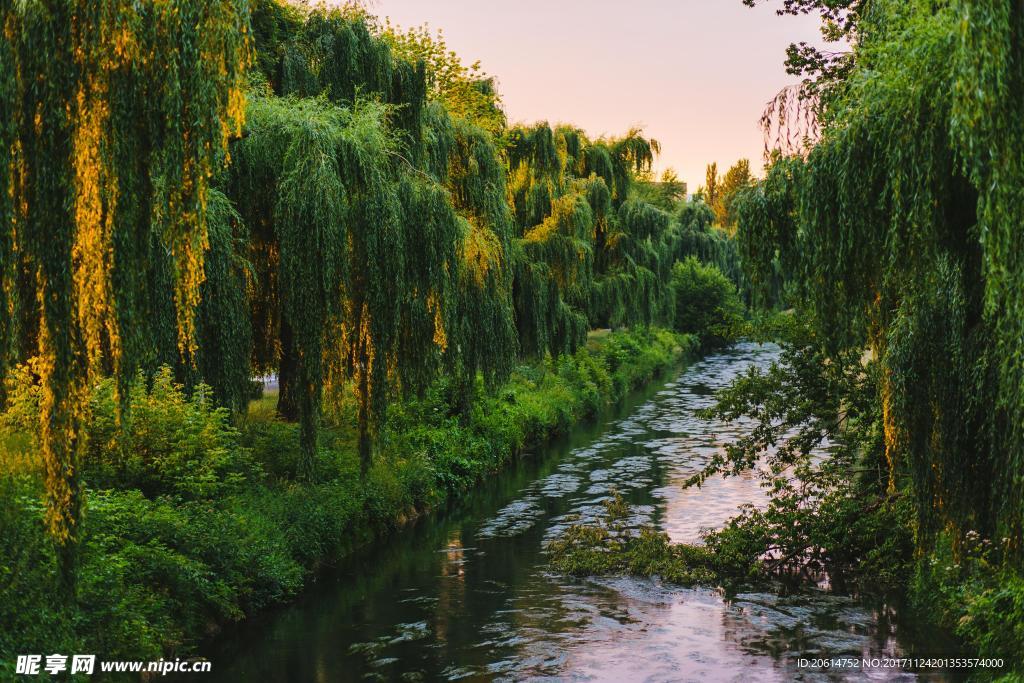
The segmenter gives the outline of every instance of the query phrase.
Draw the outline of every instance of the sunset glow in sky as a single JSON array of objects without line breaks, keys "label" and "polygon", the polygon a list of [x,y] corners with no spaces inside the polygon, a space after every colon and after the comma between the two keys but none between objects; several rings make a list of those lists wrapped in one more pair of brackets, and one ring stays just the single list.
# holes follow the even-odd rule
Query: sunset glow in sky
[{"label": "sunset glow in sky", "polygon": [[467,64],[479,59],[485,71],[496,76],[510,122],[548,121],[574,123],[594,137],[619,134],[638,124],[663,145],[657,169],[673,167],[693,192],[704,181],[705,164],[717,160],[721,172],[741,158],[750,158],[752,170],[759,175],[763,164],[763,140],[757,122],[765,103],[784,86],[798,80],[784,71],[785,46],[794,41],[820,42],[816,17],[776,17],[773,6],[745,7],[740,0],[530,0],[376,0],[368,4],[372,13],[405,27],[428,23],[432,29],[442,28],[448,44]]}]

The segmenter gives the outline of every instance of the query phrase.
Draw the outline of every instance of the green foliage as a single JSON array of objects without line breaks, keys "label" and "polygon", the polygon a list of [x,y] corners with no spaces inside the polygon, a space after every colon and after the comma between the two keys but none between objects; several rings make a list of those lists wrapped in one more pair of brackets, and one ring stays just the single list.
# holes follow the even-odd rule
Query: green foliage
[{"label": "green foliage", "polygon": [[782,359],[765,371],[753,368],[718,395],[716,403],[704,415],[728,421],[749,421],[749,432],[714,455],[705,467],[685,484],[699,487],[711,476],[733,476],[756,468],[769,497],[766,506],[747,505],[721,529],[704,532],[701,545],[674,544],[651,528],[627,528],[628,511],[619,497],[610,503],[608,518],[597,524],[576,525],[549,547],[555,567],[574,574],[615,573],[654,575],[687,585],[763,581],[772,577],[815,579],[827,574],[832,586],[864,592],[890,592],[905,588],[912,573],[914,550],[914,509],[910,497],[888,493],[879,415],[875,400],[878,367],[862,365],[856,353],[830,359],[804,321],[787,316],[775,319],[765,332],[784,341]]},{"label": "green foliage", "polygon": [[693,256],[688,256],[684,261],[676,262],[672,270],[671,286],[674,303],[674,325],[676,330],[683,333],[698,335],[704,348],[720,347],[734,340],[743,332],[743,307],[734,284],[713,265],[704,265]]},{"label": "green foliage", "polygon": [[[902,537],[912,530],[919,563],[910,589],[921,618],[942,621],[984,656],[1001,657],[1021,651],[1021,533],[1024,517],[1021,492],[1022,356],[1022,284],[1018,226],[1024,211],[1024,127],[1017,111],[1024,87],[1024,13],[1015,2],[785,2],[785,11],[820,10],[834,37],[856,35],[853,52],[830,59],[815,51],[791,48],[789,66],[814,76],[802,91],[813,96],[820,140],[802,156],[774,159],[766,179],[738,197],[739,246],[755,287],[766,288],[781,267],[787,281],[787,299],[811,311],[823,361],[847,367],[868,348],[873,361],[863,366],[873,385],[873,427],[861,426],[877,443],[860,447],[872,479],[846,486],[857,493],[884,490],[905,511],[891,521]],[[765,121],[785,134],[792,113],[775,101]],[[860,390],[836,385],[842,404],[828,410],[842,412]],[[857,517],[840,521],[857,540],[863,525]],[[813,394],[803,391],[789,397],[794,402],[810,400]],[[1020,676],[1019,661],[1009,660],[1013,679]],[[897,578],[912,573],[904,567],[895,572]],[[827,498],[811,507],[826,510]]]},{"label": "green foliage", "polygon": [[750,287],[738,248],[737,241],[726,232],[713,226],[714,211],[701,200],[697,199],[692,201],[680,204],[677,211],[675,225],[669,238],[673,242],[675,259],[680,261],[689,256],[694,256],[703,263],[715,266],[732,281],[745,299],[749,297]]},{"label": "green foliage", "polygon": [[219,190],[210,190],[208,210],[208,226],[210,247],[204,261],[204,274],[197,324],[199,339],[196,363],[198,380],[211,386],[217,403],[238,413],[246,406],[252,393],[251,360],[253,343],[247,289],[250,264],[247,258],[249,235],[239,215],[226,197]]},{"label": "green foliage", "polygon": [[254,67],[262,79],[276,87],[280,88],[285,57],[291,47],[288,40],[299,31],[303,20],[302,13],[299,6],[280,0],[250,0],[250,19],[255,50]]},{"label": "green foliage", "polygon": [[664,581],[685,585],[715,585],[720,575],[719,555],[700,545],[672,544],[665,533],[659,533],[647,526],[636,529],[628,527],[629,506],[617,492],[604,503],[606,510],[605,518],[598,524],[575,524],[569,527],[564,534],[547,545],[553,566],[565,573],[582,576],[614,574],[625,574],[649,577],[658,576]]},{"label": "green foliage", "polygon": [[[13,113],[17,100],[17,85],[15,67],[15,47],[4,38],[0,43],[0,188],[4,189],[0,194],[0,215],[5,221],[11,216],[14,205],[11,195],[5,190],[11,186],[13,172],[11,155],[18,130]],[[17,261],[14,257],[15,236],[10,230],[0,230],[0,311],[5,312],[0,318],[0,378],[6,378],[10,362],[15,353],[17,327],[15,281],[17,270]],[[6,0],[0,4],[0,20],[6,21],[10,12],[10,1]],[[4,405],[5,391],[0,387],[0,407]]]},{"label": "green foliage", "polygon": [[252,462],[247,451],[238,447],[238,432],[230,426],[228,409],[215,407],[208,387],[201,385],[187,398],[175,383],[166,367],[154,377],[150,386],[140,375],[129,389],[127,413],[119,418],[112,384],[109,380],[102,382],[93,390],[87,449],[83,457],[83,470],[86,483],[93,488],[124,488],[139,489],[148,497],[170,495],[182,499],[208,500],[240,490],[248,480],[258,479],[259,469]]},{"label": "green foliage", "polygon": [[543,124],[506,130],[495,93],[477,65],[466,66],[446,48],[443,37],[424,28],[406,32],[378,22],[360,8],[314,9],[297,24],[286,12],[260,6],[257,53],[277,55],[278,67],[264,70],[272,89],[252,98],[244,138],[233,146],[226,190],[252,233],[251,257],[258,298],[252,302],[256,370],[277,373],[281,388],[278,409],[284,418],[300,420],[309,466],[314,462],[323,395],[332,410],[350,388],[359,399],[358,421],[365,460],[393,398],[423,390],[441,369],[455,376],[463,419],[481,372],[488,388],[507,377],[516,356],[535,359],[572,353],[584,343],[589,326],[665,322],[670,318],[669,268],[683,246],[671,215],[630,197],[637,177],[647,176],[659,145],[633,129],[621,138],[590,140],[576,128]]},{"label": "green foliage", "polygon": [[486,385],[491,386],[507,378],[518,350],[512,294],[513,268],[511,249],[514,227],[511,209],[507,201],[506,170],[493,140],[485,130],[464,121],[450,119],[441,107],[432,104],[428,110],[431,120],[429,135],[435,139],[451,136],[451,144],[436,144],[437,175],[449,190],[453,205],[465,222],[456,297],[451,319],[446,323],[448,342],[446,353],[448,360],[461,371],[463,389],[474,385],[477,371],[482,372]]},{"label": "green foliage", "polygon": [[[308,467],[314,462],[324,389],[333,403],[351,383],[359,400],[358,418],[365,470],[369,465],[371,440],[396,395],[421,391],[443,366],[460,377],[465,401],[472,392],[478,370],[490,386],[508,376],[517,347],[513,308],[513,224],[507,201],[505,167],[491,136],[465,111],[449,111],[442,105],[455,86],[470,78],[457,61],[425,32],[379,31],[372,17],[352,9],[312,11],[281,52],[281,79],[274,82],[278,96],[253,97],[245,136],[232,150],[235,160],[227,180],[228,191],[253,233],[253,262],[260,299],[252,305],[258,369],[277,372],[281,388],[279,410],[284,417],[300,419]],[[557,333],[579,339],[581,327],[568,328],[566,317],[556,317]],[[439,102],[427,102],[427,78]],[[426,77],[422,57],[431,64]]]},{"label": "green foliage", "polygon": [[786,302],[790,298],[800,301],[798,296],[788,297],[784,291],[786,279],[794,280],[800,266],[794,244],[796,238],[797,176],[803,168],[801,159],[776,155],[771,160],[767,177],[737,193],[732,206],[739,227],[734,243],[742,261],[753,299],[768,308]]},{"label": "green foliage", "polygon": [[[915,612],[947,627],[975,649],[979,657],[1004,658],[1009,669],[1018,676],[1024,674],[1020,660],[1012,654],[1024,651],[1024,580],[1019,571],[1001,562],[1012,539],[988,539],[973,531],[965,533],[958,548],[949,534],[941,534],[936,540],[933,551],[921,558],[914,574],[911,595]],[[1007,680],[1015,680],[1012,673]]]},{"label": "green foliage", "polygon": [[708,545],[730,556],[746,557],[750,564],[766,554],[765,569],[800,574],[826,572],[834,584],[845,584],[860,590],[886,591],[904,586],[909,575],[913,546],[913,507],[907,497],[889,494],[881,431],[882,417],[875,400],[880,369],[873,363],[864,364],[856,351],[833,357],[824,352],[817,337],[803,321],[788,317],[776,320],[772,333],[783,337],[783,357],[765,372],[753,369],[720,394],[717,403],[706,414],[727,420],[751,419],[754,425],[749,432],[716,456],[687,484],[698,485],[715,473],[732,474],[759,467],[770,497],[765,509],[747,508],[723,529],[707,538]]},{"label": "green foliage", "polygon": [[[390,41],[374,34],[373,18],[357,7],[348,5],[340,8],[318,7],[306,15],[300,27],[289,36],[283,49],[271,41],[267,49],[282,54],[276,70],[277,78],[270,79],[276,95],[314,98],[323,94],[336,105],[350,106],[361,96],[373,94],[386,104],[395,105],[394,120],[395,127],[411,150],[418,150],[421,140],[421,117],[427,94],[427,78],[424,64],[420,59],[407,60],[393,50]],[[258,54],[262,46],[257,42],[256,47]]]},{"label": "green foliage", "polygon": [[674,169],[669,168],[664,170],[659,179],[655,180],[653,174],[638,175],[633,185],[632,192],[633,197],[668,212],[673,213],[678,209],[679,205],[686,201],[687,191],[687,184],[680,180]]},{"label": "green foliage", "polygon": [[[112,379],[102,380],[92,388],[89,397],[91,418],[85,432],[86,445],[81,462],[83,477],[88,486],[95,489],[140,489],[148,498],[165,495],[183,499],[208,500],[239,491],[246,482],[259,479],[260,470],[252,461],[248,450],[239,447],[239,433],[231,426],[229,410],[214,405],[209,387],[200,384],[189,396],[174,381],[169,368],[163,368],[148,382],[140,372],[129,386],[124,400],[116,395],[116,382]],[[18,368],[9,384],[10,402],[0,421],[5,431],[26,433],[32,439],[25,449],[32,450],[40,439],[38,423],[39,400],[42,390],[29,364]]]},{"label": "green foliage", "polygon": [[0,631],[0,677],[10,680],[14,678],[15,660],[18,653],[52,651],[73,651],[71,644],[75,643],[74,625],[53,595],[54,587],[58,582],[58,566],[53,544],[48,542],[37,482],[27,476],[0,476],[0,571],[0,622],[5,625]]},{"label": "green foliage", "polygon": [[521,231],[523,254],[516,252],[515,301],[521,348],[528,355],[571,351],[582,341],[582,334],[588,325],[613,327],[667,321],[669,317],[668,276],[680,242],[670,213],[633,196],[639,178],[648,177],[658,143],[643,137],[640,130],[631,130],[624,137],[591,141],[581,131],[565,126],[553,128],[543,122],[529,128],[515,127],[506,134],[506,150],[509,160],[509,185],[516,221]]},{"label": "green foliage", "polygon": [[293,594],[301,584],[304,572],[289,556],[282,535],[263,520],[248,517],[243,509],[214,505],[208,502],[185,503],[144,497],[138,490],[93,492],[88,523],[81,582],[82,633],[88,646],[117,657],[159,657],[161,652],[181,646],[211,623],[241,618],[244,613]]},{"label": "green foliage", "polygon": [[712,174],[717,171],[717,165],[713,164],[708,167],[708,196],[706,200],[715,213],[715,221],[718,226],[731,232],[735,232],[737,219],[736,212],[733,206],[736,196],[755,182],[750,170],[749,160],[741,159],[734,166],[730,167],[723,177],[712,180]]},{"label": "green foliage", "polygon": [[[243,215],[253,224],[267,226],[258,237],[270,243],[258,251],[271,259],[260,261],[261,279],[278,289],[262,293],[281,309],[279,327],[282,392],[294,391],[296,412],[303,426],[303,445],[313,462],[324,382],[355,380],[361,403],[360,424],[365,436],[382,418],[388,401],[397,386],[413,389],[424,385],[439,361],[438,347],[446,344],[444,323],[449,314],[461,226],[445,193],[437,184],[415,173],[400,157],[401,143],[389,129],[387,107],[371,101],[361,101],[351,108],[337,107],[323,100],[256,97],[251,102],[245,137],[232,149],[236,159],[229,184]],[[277,197],[273,207],[266,207],[264,196]],[[285,373],[284,363],[294,364]]]},{"label": "green foliage", "polygon": [[432,32],[427,25],[404,30],[387,21],[383,33],[396,54],[412,63],[423,61],[426,68],[428,92],[432,99],[440,102],[451,115],[468,121],[494,136],[500,135],[506,125],[506,118],[501,106],[501,99],[496,89],[494,79],[483,71],[478,60],[466,66],[456,53],[448,48],[442,31]]},{"label": "green foliage", "polygon": [[[0,2],[0,364],[3,379],[1,463],[18,493],[3,509],[15,539],[25,539],[40,517],[28,500],[46,491],[46,524],[57,545],[29,544],[11,566],[38,562],[41,585],[57,566],[73,621],[111,652],[151,654],[177,646],[210,623],[228,620],[292,593],[313,567],[492,471],[527,443],[559,431],[613,400],[696,343],[650,328],[587,344],[589,326],[664,323],[671,318],[670,266],[688,252],[732,264],[728,242],[632,196],[660,148],[638,130],[593,141],[571,126],[505,129],[493,83],[446,51],[442,40],[422,32],[388,34],[360,7],[305,9],[270,0],[162,3]],[[240,417],[252,395],[252,374],[278,374],[280,416]],[[397,430],[387,414],[394,404],[402,414],[430,407],[446,421]],[[84,523],[84,484],[95,498]],[[13,582],[28,601],[40,595]],[[513,371],[517,357],[533,364]],[[40,449],[43,472],[30,453]]]},{"label": "green foliage", "polygon": [[1020,247],[1020,225],[1024,210],[1024,131],[1018,107],[1024,91],[1024,10],[1010,2],[989,1],[968,3],[961,0],[952,3],[952,13],[961,20],[954,28],[953,101],[950,116],[950,134],[964,171],[978,193],[976,209],[976,235],[981,247],[984,315],[993,336],[985,358],[995,378],[992,394],[1000,416],[984,425],[990,438],[993,472],[1010,474],[997,477],[993,513],[1000,533],[1020,534],[1024,523],[1024,496],[1021,485],[1024,470],[1024,304],[1024,263]]},{"label": "green foliage", "polygon": [[706,172],[705,185],[698,188],[697,195],[705,204],[713,210],[718,204],[720,200],[720,177],[718,171],[717,162],[712,162],[706,166]]},{"label": "green foliage", "polygon": [[592,317],[597,324],[612,327],[641,323],[645,324],[667,320],[669,268],[673,257],[673,245],[669,231],[670,215],[650,204],[630,199],[620,205],[614,216],[615,220],[605,236],[601,263],[603,275],[596,281],[591,299]]}]

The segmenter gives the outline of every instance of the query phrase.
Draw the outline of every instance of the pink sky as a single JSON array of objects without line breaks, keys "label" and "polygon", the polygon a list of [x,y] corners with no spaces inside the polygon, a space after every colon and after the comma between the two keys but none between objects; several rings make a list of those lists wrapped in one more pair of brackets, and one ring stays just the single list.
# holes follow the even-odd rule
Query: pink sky
[{"label": "pink sky", "polygon": [[717,161],[722,172],[740,158],[749,158],[756,174],[762,169],[763,140],[757,122],[764,105],[780,88],[796,81],[783,68],[785,46],[800,39],[819,43],[816,17],[776,17],[772,7],[746,8],[740,0],[522,0],[498,2],[493,0],[375,0],[368,3],[372,12],[405,27],[424,24],[443,29],[448,44],[467,64],[479,59],[485,71],[496,77],[511,122],[551,121],[573,123],[594,136],[619,134],[638,124],[663,145],[657,168],[673,167],[694,192],[703,182],[706,163]]}]

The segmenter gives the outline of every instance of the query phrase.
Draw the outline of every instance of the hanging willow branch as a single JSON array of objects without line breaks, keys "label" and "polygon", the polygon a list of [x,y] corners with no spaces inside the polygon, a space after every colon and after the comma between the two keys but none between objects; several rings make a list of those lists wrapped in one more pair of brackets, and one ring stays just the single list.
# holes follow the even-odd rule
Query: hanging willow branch
[{"label": "hanging willow branch", "polygon": [[801,84],[784,87],[766,104],[759,121],[763,134],[765,159],[768,160],[775,151],[787,156],[805,154],[819,139],[821,132],[818,115],[820,101],[817,94],[810,92]]}]

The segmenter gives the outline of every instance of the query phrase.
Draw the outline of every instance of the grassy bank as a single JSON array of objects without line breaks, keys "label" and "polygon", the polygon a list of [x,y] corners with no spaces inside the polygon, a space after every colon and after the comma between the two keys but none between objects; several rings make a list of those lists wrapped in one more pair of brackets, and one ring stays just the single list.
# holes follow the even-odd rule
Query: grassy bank
[{"label": "grassy bank", "polygon": [[10,384],[10,404],[0,419],[0,618],[0,679],[11,673],[17,653],[95,653],[106,659],[151,659],[188,654],[196,641],[222,625],[294,596],[317,569],[386,534],[413,515],[442,505],[527,449],[568,430],[575,423],[608,406],[677,362],[698,344],[693,337],[652,329],[596,335],[576,355],[518,368],[508,382],[494,392],[479,392],[467,414],[456,415],[453,387],[440,380],[422,398],[396,406],[380,436],[374,464],[365,481],[360,481],[352,405],[342,400],[338,412],[327,416],[313,484],[297,479],[299,452],[296,426],[276,419],[271,399],[255,400],[247,415],[235,418],[213,405],[202,391],[187,398],[165,372],[148,384],[140,378],[131,389],[127,417],[119,425],[113,384],[106,380],[92,390],[88,442],[82,470],[88,489],[77,598],[65,604],[56,599],[56,559],[43,527],[42,474],[34,456],[39,395],[30,368],[22,368]]}]

